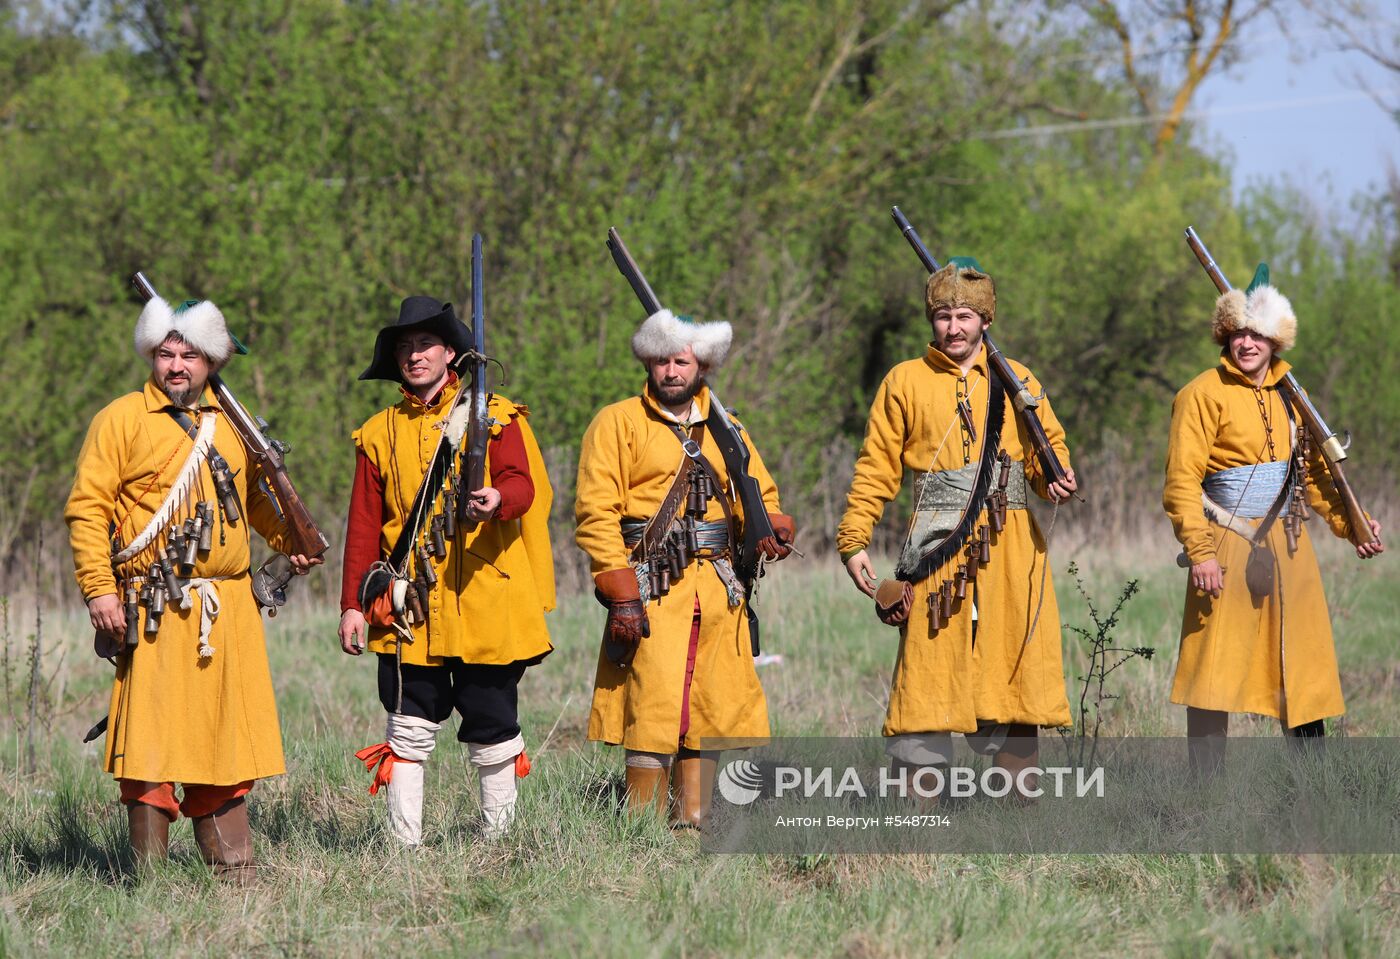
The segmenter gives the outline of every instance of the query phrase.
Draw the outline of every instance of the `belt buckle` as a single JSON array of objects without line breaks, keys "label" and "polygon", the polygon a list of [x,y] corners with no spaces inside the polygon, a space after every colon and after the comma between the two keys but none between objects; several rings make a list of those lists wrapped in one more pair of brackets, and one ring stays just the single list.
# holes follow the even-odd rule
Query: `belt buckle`
[{"label": "belt buckle", "polygon": [[693,459],[697,459],[701,453],[701,448],[695,440],[687,438],[683,441],[683,449],[687,456]]}]

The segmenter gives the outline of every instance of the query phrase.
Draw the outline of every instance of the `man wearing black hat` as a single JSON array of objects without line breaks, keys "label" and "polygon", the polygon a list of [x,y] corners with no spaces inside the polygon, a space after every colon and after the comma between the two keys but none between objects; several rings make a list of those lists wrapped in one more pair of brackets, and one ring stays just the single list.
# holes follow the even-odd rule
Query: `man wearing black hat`
[{"label": "man wearing black hat", "polygon": [[[458,734],[478,771],[486,835],[499,836],[513,821],[517,778],[530,770],[517,717],[517,685],[525,669],[552,651],[543,614],[554,605],[554,583],[547,525],[552,492],[537,444],[526,421],[527,409],[495,394],[489,401],[488,481],[481,489],[459,490],[457,448],[466,419],[470,386],[459,381],[453,362],[468,352],[471,336],[450,305],[424,295],[404,299],[397,322],[379,331],[372,365],[359,377],[400,383],[403,400],[370,418],[353,436],[358,453],[345,546],[339,638],[344,652],[358,656],[367,648],[378,655],[378,695],[388,714],[386,741],[356,753],[375,773],[371,795],[385,785],[392,833],[409,847],[421,844],[423,769],[441,725],[455,708],[462,717]],[[452,463],[441,481],[427,480],[434,460]],[[468,500],[460,523],[455,500],[459,494]]]}]

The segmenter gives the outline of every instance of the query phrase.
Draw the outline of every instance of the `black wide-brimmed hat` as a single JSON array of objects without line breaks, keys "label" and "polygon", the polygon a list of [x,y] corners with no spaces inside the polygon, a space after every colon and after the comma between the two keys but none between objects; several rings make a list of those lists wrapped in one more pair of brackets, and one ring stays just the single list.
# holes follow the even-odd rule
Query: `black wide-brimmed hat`
[{"label": "black wide-brimmed hat", "polygon": [[377,336],[372,364],[359,376],[360,380],[382,379],[401,384],[402,379],[396,357],[396,344],[399,336],[408,332],[425,331],[438,336],[460,356],[470,348],[471,336],[469,329],[457,317],[451,304],[428,296],[411,296],[402,301],[397,322],[380,330]]}]

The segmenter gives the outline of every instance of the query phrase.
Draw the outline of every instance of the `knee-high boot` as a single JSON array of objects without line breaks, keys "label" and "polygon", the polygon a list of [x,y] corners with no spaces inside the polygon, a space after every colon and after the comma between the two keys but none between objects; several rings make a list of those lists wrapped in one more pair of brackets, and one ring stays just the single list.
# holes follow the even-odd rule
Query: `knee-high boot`
[{"label": "knee-high boot", "polygon": [[667,754],[627,750],[625,775],[626,789],[625,805],[629,814],[653,814],[664,821],[669,803],[669,776],[674,757]]},{"label": "knee-high boot", "polygon": [[1038,765],[1038,730],[1036,726],[1027,724],[1011,724],[1005,742],[998,751],[994,761],[996,766],[1006,771],[1012,778],[1012,796],[1027,804],[1035,802],[1035,794],[1038,789],[1039,775],[1024,772]]},{"label": "knee-high boot", "polygon": [[255,877],[252,842],[245,799],[240,797],[229,801],[210,814],[194,818],[193,823],[197,847],[204,862],[212,867],[216,877],[244,884],[251,882]]},{"label": "knee-high boot", "polygon": [[685,750],[679,754],[673,767],[672,784],[676,793],[671,815],[672,825],[683,828],[703,828],[709,819],[718,758],[716,753]]},{"label": "knee-high boot", "polygon": [[161,809],[137,801],[127,806],[130,844],[135,862],[139,866],[167,858],[168,852],[170,819]]}]

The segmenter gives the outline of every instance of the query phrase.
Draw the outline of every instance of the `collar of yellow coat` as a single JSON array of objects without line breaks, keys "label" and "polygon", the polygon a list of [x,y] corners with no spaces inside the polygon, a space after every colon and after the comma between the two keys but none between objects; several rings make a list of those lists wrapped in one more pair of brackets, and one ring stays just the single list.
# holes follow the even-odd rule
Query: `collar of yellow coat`
[{"label": "collar of yellow coat", "polygon": [[[937,372],[950,374],[960,378],[963,374],[960,365],[949,357],[930,341],[924,359],[927,364]],[[985,341],[979,345],[978,354],[972,368],[979,371],[984,377],[988,375],[989,369]]]},{"label": "collar of yellow coat", "polygon": [[[153,374],[146,382],[142,392],[146,411],[152,413],[162,412],[173,406],[171,399],[159,388]],[[198,405],[200,410],[215,410],[219,409],[211,388],[206,384]]]},{"label": "collar of yellow coat", "polygon": [[[673,422],[672,418],[664,414],[664,409],[652,392],[650,381],[645,384],[641,397],[645,406],[659,418],[665,422]],[[695,395],[694,400],[701,420],[707,419],[709,412],[709,393],[707,385],[702,385],[700,389]]]},{"label": "collar of yellow coat", "polygon": [[399,388],[404,398],[404,403],[407,409],[427,413],[437,412],[451,402],[452,398],[461,387],[461,382],[455,372],[448,370],[447,381],[430,403],[425,403],[401,384]]},{"label": "collar of yellow coat", "polygon": [[[1266,372],[1262,388],[1270,388],[1276,385],[1291,369],[1291,364],[1277,355],[1271,358],[1269,370]],[[1222,350],[1220,367],[1224,370],[1227,377],[1252,388],[1254,384],[1249,377],[1240,370],[1227,350]]]}]

